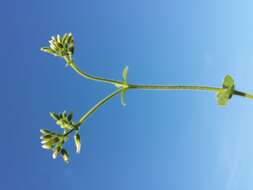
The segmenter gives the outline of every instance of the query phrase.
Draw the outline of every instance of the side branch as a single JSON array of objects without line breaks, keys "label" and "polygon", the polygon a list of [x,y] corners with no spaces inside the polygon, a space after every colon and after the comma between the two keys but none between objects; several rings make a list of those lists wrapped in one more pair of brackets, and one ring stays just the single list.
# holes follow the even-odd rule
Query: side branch
[{"label": "side branch", "polygon": [[105,98],[100,101],[87,112],[83,115],[79,121],[79,124],[81,124],[93,113],[100,107],[108,101],[118,94],[122,91],[121,87],[120,89],[118,89],[109,95],[105,97]]},{"label": "side branch", "polygon": [[80,75],[83,77],[87,78],[87,79],[100,82],[107,83],[119,86],[123,86],[123,83],[119,81],[115,80],[108,79],[100,77],[96,77],[86,73],[87,72],[83,72],[73,61],[74,60],[71,60],[66,57],[64,58],[68,65],[75,71]]}]

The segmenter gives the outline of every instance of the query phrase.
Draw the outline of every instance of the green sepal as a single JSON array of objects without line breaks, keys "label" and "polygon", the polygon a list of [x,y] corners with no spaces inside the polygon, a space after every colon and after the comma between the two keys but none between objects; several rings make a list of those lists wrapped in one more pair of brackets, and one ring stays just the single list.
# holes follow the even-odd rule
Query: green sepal
[{"label": "green sepal", "polygon": [[55,56],[57,56],[57,55],[56,51],[52,49],[47,47],[44,47],[40,49],[40,50],[49,54],[51,54]]},{"label": "green sepal", "polygon": [[226,75],[223,82],[223,89],[219,90],[216,97],[217,97],[217,101],[218,105],[224,106],[228,104],[228,100],[231,99],[232,96],[234,92],[234,88],[235,86],[233,78],[229,75]]},{"label": "green sepal", "polygon": [[54,112],[50,112],[50,116],[55,120],[56,120],[56,121],[60,119],[60,117],[58,116],[59,115]]},{"label": "green sepal", "polygon": [[54,137],[52,138],[41,141],[43,142],[40,143],[44,144],[53,145],[59,142],[60,140],[60,138],[58,137]]},{"label": "green sepal", "polygon": [[62,119],[66,120],[67,118],[67,114],[65,110],[62,114]]},{"label": "green sepal", "polygon": [[46,129],[40,129],[40,131],[43,135],[47,135],[52,134],[52,132]]},{"label": "green sepal", "polygon": [[43,138],[43,140],[52,138],[54,136],[52,135],[48,135],[50,134],[46,135],[40,136],[41,141]]},{"label": "green sepal", "polygon": [[53,137],[53,138],[46,140],[44,140],[40,143],[42,143],[42,148],[47,149],[53,149],[55,146],[60,140],[61,139],[57,137]]},{"label": "green sepal", "polygon": [[67,117],[68,121],[71,121],[73,117],[73,112],[70,112],[68,116]]},{"label": "green sepal", "polygon": [[66,44],[66,42],[69,35],[69,33],[65,33],[62,39],[62,42],[65,46]]},{"label": "green sepal", "polygon": [[41,144],[45,144],[46,143],[55,137],[56,136],[48,135],[44,135],[46,136],[41,136]]}]

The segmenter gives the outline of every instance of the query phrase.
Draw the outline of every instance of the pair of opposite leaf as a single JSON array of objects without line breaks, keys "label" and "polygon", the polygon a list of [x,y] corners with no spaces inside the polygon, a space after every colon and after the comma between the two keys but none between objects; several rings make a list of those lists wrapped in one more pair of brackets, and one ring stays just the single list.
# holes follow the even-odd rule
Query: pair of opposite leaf
[{"label": "pair of opposite leaf", "polygon": [[231,99],[234,92],[235,86],[233,78],[229,75],[226,75],[223,82],[223,88],[218,91],[217,96],[217,101],[218,105],[224,106],[225,104],[226,106],[229,100],[230,99]]}]

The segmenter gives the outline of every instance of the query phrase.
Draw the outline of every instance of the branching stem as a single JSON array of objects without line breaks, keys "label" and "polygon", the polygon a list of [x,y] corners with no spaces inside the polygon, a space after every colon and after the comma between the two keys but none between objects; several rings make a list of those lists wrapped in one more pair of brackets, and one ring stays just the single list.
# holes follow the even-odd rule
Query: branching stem
[{"label": "branching stem", "polygon": [[206,86],[196,86],[188,85],[190,86],[180,85],[153,85],[131,84],[127,83],[128,67],[125,67],[122,73],[122,81],[115,80],[94,76],[87,73],[81,70],[75,63],[72,58],[74,51],[74,41],[73,37],[71,33],[67,33],[62,36],[58,35],[55,37],[53,36],[49,42],[50,46],[41,48],[42,51],[62,58],[66,61],[67,65],[71,67],[76,73],[85,78],[91,80],[95,81],[109,84],[113,85],[117,88],[115,91],[104,98],[97,103],[76,122],[72,122],[73,113],[67,114],[65,112],[57,114],[53,112],[50,112],[51,117],[56,120],[56,124],[64,129],[63,134],[58,134],[45,129],[41,129],[42,137],[42,147],[46,149],[50,149],[54,151],[52,157],[55,159],[60,152],[65,162],[68,162],[69,156],[66,150],[62,148],[63,143],[65,143],[68,139],[68,135],[73,132],[77,132],[74,136],[74,140],[76,147],[76,152],[80,153],[81,144],[80,139],[79,130],[81,125],[96,111],[103,105],[107,102],[114,97],[119,94],[121,95],[121,102],[124,107],[125,104],[125,95],[128,90],[182,90],[205,91],[212,92],[216,93],[217,103],[222,106],[226,105],[231,97],[235,95],[251,99],[253,99],[253,95],[243,92],[235,90],[235,86],[234,79],[230,75],[226,75],[221,88]]},{"label": "branching stem", "polygon": [[[66,57],[65,56],[65,60],[70,67],[80,75],[90,80],[106,83],[108,83],[116,86],[118,89],[101,100],[82,116],[79,121],[76,125],[76,128],[71,130],[67,132],[64,136],[66,136],[75,130],[79,129],[80,125],[86,120],[87,120],[89,116],[105,103],[124,90],[124,91],[131,90],[186,90],[209,91],[218,93],[219,91],[226,90],[226,88],[221,88],[205,86],[189,86],[177,85],[173,86],[169,85],[153,85],[127,84],[126,82],[122,82],[105,78],[92,76],[81,70],[77,66],[74,62],[74,61]],[[249,94],[237,90],[233,90],[233,95],[235,95],[251,99],[253,99],[253,95]]]}]

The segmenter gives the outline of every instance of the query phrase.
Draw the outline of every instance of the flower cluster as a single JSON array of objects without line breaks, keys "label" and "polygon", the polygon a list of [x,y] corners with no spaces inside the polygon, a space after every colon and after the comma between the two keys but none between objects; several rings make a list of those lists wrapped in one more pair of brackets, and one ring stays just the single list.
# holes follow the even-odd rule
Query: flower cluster
[{"label": "flower cluster", "polygon": [[42,134],[41,138],[42,148],[54,151],[53,152],[52,156],[55,160],[60,152],[65,162],[68,162],[69,160],[69,156],[66,150],[62,148],[63,144],[67,141],[68,138],[63,135],[55,133],[45,129],[41,129],[40,131]]},{"label": "flower cluster", "polygon": [[79,129],[78,125],[72,122],[73,114],[72,112],[68,114],[64,111],[65,112],[57,114],[53,112],[50,113],[50,114],[52,118],[56,120],[56,124],[60,126],[63,130],[63,134],[59,134],[45,129],[41,129],[40,131],[43,135],[39,138],[41,139],[42,148],[46,149],[51,150],[53,151],[52,158],[56,159],[59,154],[61,154],[64,161],[67,163],[69,162],[69,155],[67,151],[63,148],[63,144],[69,139],[69,136],[71,132],[76,131],[76,133],[74,136],[74,140],[76,148],[76,152],[80,154],[81,146],[81,142],[80,135],[78,131]]},{"label": "flower cluster", "polygon": [[49,41],[50,46],[48,47],[44,47],[40,50],[45,52],[56,56],[65,57],[71,58],[71,57],[74,53],[74,41],[73,37],[71,33],[67,33],[62,36],[62,37],[58,34],[55,38],[53,35]]}]

